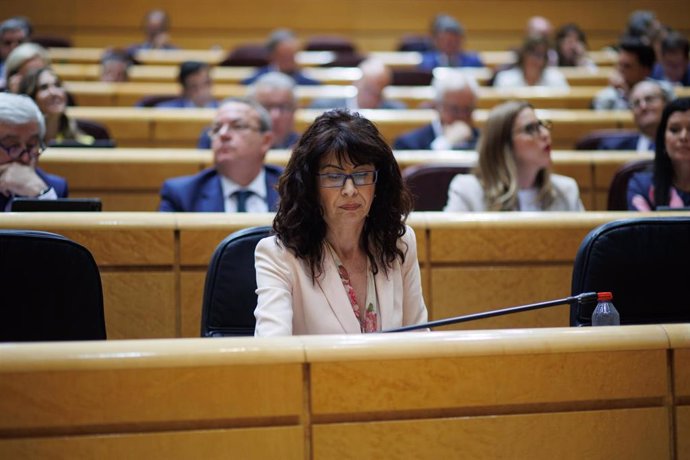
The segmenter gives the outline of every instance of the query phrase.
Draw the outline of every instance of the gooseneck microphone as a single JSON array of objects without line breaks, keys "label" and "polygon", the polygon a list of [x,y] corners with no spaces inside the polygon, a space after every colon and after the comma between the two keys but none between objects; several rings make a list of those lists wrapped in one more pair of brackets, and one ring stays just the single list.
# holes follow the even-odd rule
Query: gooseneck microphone
[{"label": "gooseneck microphone", "polygon": [[581,304],[593,302],[597,302],[597,292],[588,292],[559,299],[501,309],[454,317],[423,323],[382,331],[380,331],[385,333],[396,332],[403,332],[421,329],[443,326],[498,316],[521,312],[577,302]]}]

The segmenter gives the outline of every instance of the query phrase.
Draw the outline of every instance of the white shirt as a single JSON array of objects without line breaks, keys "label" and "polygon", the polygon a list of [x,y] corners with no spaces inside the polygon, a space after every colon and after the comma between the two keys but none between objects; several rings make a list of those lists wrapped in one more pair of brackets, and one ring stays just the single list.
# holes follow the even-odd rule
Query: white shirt
[{"label": "white shirt", "polygon": [[636,150],[639,153],[647,153],[653,150],[651,147],[652,143],[652,139],[642,134],[641,133],[638,139]]},{"label": "white shirt", "polygon": [[[509,69],[498,72],[494,81],[494,87],[499,88],[519,88],[531,86],[525,81],[523,71],[518,67]],[[564,76],[558,69],[550,67],[546,67],[542,73],[540,80],[533,86],[542,86],[556,88],[568,88],[569,84]]]},{"label": "white shirt", "polygon": [[221,175],[221,186],[224,198],[224,206],[225,212],[237,212],[237,197],[232,194],[240,190],[248,190],[254,193],[246,199],[246,212],[269,212],[267,200],[267,192],[265,176],[265,170],[262,168],[260,172],[248,186],[243,187],[226,177]]}]

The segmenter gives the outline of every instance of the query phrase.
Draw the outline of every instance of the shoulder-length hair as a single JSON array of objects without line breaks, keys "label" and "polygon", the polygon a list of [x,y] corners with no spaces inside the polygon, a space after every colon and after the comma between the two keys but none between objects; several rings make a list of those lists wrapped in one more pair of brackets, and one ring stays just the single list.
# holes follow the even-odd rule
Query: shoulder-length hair
[{"label": "shoulder-length hair", "polygon": [[367,255],[375,274],[381,267],[386,273],[397,257],[404,261],[404,253],[396,243],[405,231],[405,221],[412,208],[412,198],[402,179],[399,166],[390,147],[373,123],[359,114],[342,109],[323,112],[303,134],[293,152],[278,185],[280,203],[273,224],[273,228],[279,241],[297,257],[304,260],[309,266],[313,281],[323,272],[324,242],[327,230],[320,201],[320,188],[317,181],[321,158],[333,152],[340,163],[348,161],[356,165],[373,164],[378,173],[374,196],[361,239],[360,244]]},{"label": "shoulder-length hair", "polygon": [[[486,209],[490,211],[510,211],[518,209],[518,174],[513,143],[513,136],[515,121],[519,113],[526,108],[534,108],[526,101],[508,101],[493,108],[490,112],[479,141],[478,154],[478,167],[475,173],[479,179],[484,190]],[[545,168],[538,173],[536,180],[536,184],[538,191],[537,198],[543,208],[547,208],[554,199],[549,170]]]},{"label": "shoulder-length hair", "polygon": [[675,99],[667,104],[662,113],[661,119],[656,133],[654,167],[654,198],[655,206],[668,206],[670,199],[670,187],[672,186],[675,173],[673,165],[667,151],[665,137],[669,119],[672,114],[676,112],[684,112],[690,110],[690,97],[684,97]]}]

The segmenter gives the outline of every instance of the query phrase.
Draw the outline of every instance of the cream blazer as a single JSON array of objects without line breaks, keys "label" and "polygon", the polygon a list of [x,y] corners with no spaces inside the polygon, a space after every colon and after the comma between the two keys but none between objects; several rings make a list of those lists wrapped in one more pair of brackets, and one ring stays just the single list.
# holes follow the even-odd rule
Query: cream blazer
[{"label": "cream blazer", "polygon": [[[486,210],[486,205],[484,201],[484,191],[477,177],[472,174],[461,174],[454,177],[449,185],[448,198],[444,211],[482,212]],[[545,211],[584,211],[584,207],[581,201],[577,182],[572,178],[551,173],[550,177],[556,196],[553,202]]]},{"label": "cream blazer", "polygon": [[[277,238],[273,236],[260,240],[255,251],[258,302],[255,312],[256,321],[255,336],[268,336],[319,334],[361,334],[359,323],[355,316],[335,265],[331,259],[326,259],[322,274],[313,282],[306,263],[278,244]],[[415,234],[410,227],[406,227],[406,232],[399,240],[398,244],[405,254],[404,264],[398,258],[388,270],[388,277],[382,269],[374,276],[379,304],[379,327],[383,330],[427,321],[427,311],[422,295],[420,272],[418,263]]]}]

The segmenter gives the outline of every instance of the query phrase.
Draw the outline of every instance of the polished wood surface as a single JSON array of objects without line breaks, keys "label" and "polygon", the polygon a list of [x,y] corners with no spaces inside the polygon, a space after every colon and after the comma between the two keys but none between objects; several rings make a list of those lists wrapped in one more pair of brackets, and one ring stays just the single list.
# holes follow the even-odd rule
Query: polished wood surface
[{"label": "polished wood surface", "polygon": [[[195,146],[198,138],[203,129],[209,125],[215,113],[214,109],[169,109],[114,107],[72,107],[68,109],[68,116],[80,119],[91,120],[105,124],[118,145],[122,147],[166,147],[189,148]],[[630,111],[606,111],[551,109],[537,109],[537,116],[553,121],[552,137],[554,149],[571,149],[578,139],[591,131],[599,129],[618,129],[635,127]],[[430,123],[437,115],[434,109],[409,109],[404,111],[384,110],[361,110],[362,114],[376,124],[383,136],[392,143],[397,136]],[[305,130],[323,110],[299,109],[296,113],[296,129],[301,132]],[[489,111],[485,109],[474,110],[475,123],[480,129],[486,120]]]},{"label": "polished wood surface", "polygon": [[242,458],[376,459],[381,458],[422,459],[453,458],[460,452],[478,459],[504,458],[567,459],[591,458],[676,459],[687,454],[687,408],[669,379],[678,372],[675,356],[689,350],[690,324],[583,328],[566,328],[335,336],[78,342],[18,344],[0,344],[0,454],[3,458],[82,457],[111,459],[136,456],[150,458],[226,458],[229,451]]},{"label": "polished wood surface", "polygon": [[[154,211],[158,208],[160,187],[166,178],[193,174],[212,165],[212,154],[207,150],[175,149],[121,148],[116,149],[54,148],[46,151],[41,158],[41,164],[47,171],[67,178],[70,186],[70,195],[74,197],[101,197],[105,211]],[[552,154],[554,171],[577,180],[586,210],[606,210],[609,183],[617,169],[629,161],[652,158],[652,154],[639,154],[632,152],[606,152],[556,151]],[[395,155],[401,169],[418,164],[439,163],[459,163],[471,165],[476,164],[476,153],[452,151],[435,152],[425,151],[395,151]],[[291,153],[284,150],[272,150],[267,154],[266,163],[285,166]]]}]

